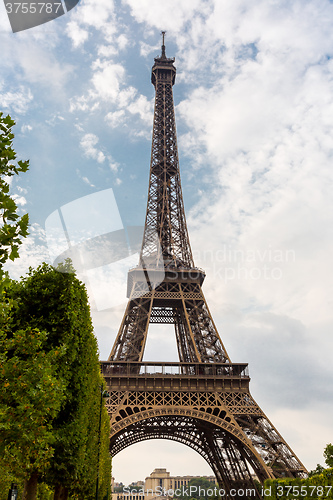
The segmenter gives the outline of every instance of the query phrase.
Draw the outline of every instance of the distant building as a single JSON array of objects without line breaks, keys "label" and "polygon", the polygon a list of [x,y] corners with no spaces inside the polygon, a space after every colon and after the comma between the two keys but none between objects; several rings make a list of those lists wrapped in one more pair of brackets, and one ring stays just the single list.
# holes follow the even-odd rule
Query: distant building
[{"label": "distant building", "polygon": [[[192,479],[203,478],[209,481],[214,485],[217,484],[215,476],[170,476],[170,473],[164,468],[155,468],[148,478],[147,476],[144,483],[142,480],[132,484],[125,488],[123,492],[116,492],[112,493],[112,500],[163,500],[169,497],[168,493],[163,495],[164,492],[169,492],[185,488]],[[138,488],[138,491],[133,491]]]},{"label": "distant building", "polygon": [[[216,482],[215,476],[170,476],[170,474],[166,469],[162,468],[156,468],[145,481],[145,491],[153,490],[154,491],[159,491],[160,489],[171,490],[175,490],[184,487],[186,487],[190,480],[203,477],[208,480],[215,484]],[[152,498],[150,495],[146,498]]]}]

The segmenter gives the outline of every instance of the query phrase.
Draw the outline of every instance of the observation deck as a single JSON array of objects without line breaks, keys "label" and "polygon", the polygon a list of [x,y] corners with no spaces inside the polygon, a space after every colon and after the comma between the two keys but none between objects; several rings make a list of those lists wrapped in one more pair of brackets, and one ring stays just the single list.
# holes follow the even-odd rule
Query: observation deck
[{"label": "observation deck", "polygon": [[106,361],[101,361],[101,372],[108,386],[115,390],[135,389],[156,390],[186,390],[205,391],[209,390],[220,391],[224,391],[228,390],[248,392],[248,388],[250,380],[247,363],[208,363],[148,362]]}]

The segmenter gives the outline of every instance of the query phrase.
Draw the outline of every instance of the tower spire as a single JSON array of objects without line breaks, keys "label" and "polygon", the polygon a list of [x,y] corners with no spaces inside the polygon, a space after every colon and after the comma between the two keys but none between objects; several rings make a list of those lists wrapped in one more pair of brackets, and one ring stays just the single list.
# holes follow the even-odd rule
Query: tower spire
[{"label": "tower spire", "polygon": [[162,53],[161,58],[166,58],[165,47],[165,37],[166,31],[163,31],[161,32],[162,36]]}]

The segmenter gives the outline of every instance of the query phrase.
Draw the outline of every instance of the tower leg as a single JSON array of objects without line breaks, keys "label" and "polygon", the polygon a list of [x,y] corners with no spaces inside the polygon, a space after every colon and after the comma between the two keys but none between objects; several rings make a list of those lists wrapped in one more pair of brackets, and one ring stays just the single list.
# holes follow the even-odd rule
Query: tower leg
[{"label": "tower leg", "polygon": [[208,455],[211,459],[211,466],[217,479],[220,489],[223,489],[226,493],[225,497],[237,499],[251,498],[261,500],[260,490],[255,483],[250,471],[248,462],[250,457],[244,450],[244,446],[236,441],[227,433],[223,433],[219,436],[206,430],[202,431],[202,444]]},{"label": "tower leg", "polygon": [[147,335],[153,300],[153,291],[148,297],[142,296],[129,301],[117,337],[110,355],[109,360],[128,361],[142,361]]}]

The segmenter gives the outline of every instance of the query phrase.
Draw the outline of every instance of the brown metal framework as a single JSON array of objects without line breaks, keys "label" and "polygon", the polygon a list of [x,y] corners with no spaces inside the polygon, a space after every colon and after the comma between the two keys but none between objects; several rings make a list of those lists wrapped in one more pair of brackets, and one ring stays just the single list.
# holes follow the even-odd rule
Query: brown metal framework
[{"label": "brown metal framework", "polygon": [[[128,304],[108,362],[102,362],[102,369],[110,394],[107,405],[111,420],[110,450],[113,456],[131,444],[144,440],[162,438],[178,441],[191,447],[203,456],[212,468],[220,486],[229,491],[233,488],[254,488],[253,473],[262,483],[266,478],[283,477],[302,477],[307,473],[305,468],[253,399],[249,391],[249,378],[246,365],[232,363],[222,342],[210,313],[202,291],[205,272],[194,266],[186,224],[180,179],[172,87],[175,81],[174,59],[166,58],[163,33],[162,55],[156,59],[152,71],[152,81],[156,92],[148,200],[144,233],[139,265],[128,273]],[[180,363],[142,363],[149,323],[169,323],[174,325]],[[260,492],[256,490],[255,498],[260,498]]]}]

